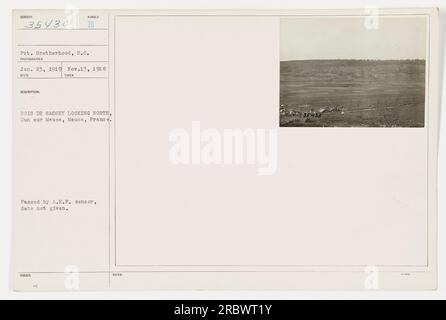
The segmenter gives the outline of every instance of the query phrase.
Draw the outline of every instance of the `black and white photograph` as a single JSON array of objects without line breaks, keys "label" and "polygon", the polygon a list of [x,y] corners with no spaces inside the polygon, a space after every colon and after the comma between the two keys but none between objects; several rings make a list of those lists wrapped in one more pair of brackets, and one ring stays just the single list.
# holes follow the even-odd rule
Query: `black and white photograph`
[{"label": "black and white photograph", "polygon": [[378,16],[372,17],[309,17],[285,18],[281,19],[280,104],[280,127],[424,127],[425,111],[427,18],[422,16]]}]

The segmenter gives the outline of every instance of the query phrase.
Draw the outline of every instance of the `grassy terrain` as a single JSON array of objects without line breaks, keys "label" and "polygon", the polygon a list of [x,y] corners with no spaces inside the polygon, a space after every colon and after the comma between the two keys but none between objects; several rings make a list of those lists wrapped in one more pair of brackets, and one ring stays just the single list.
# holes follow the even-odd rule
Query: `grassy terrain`
[{"label": "grassy terrain", "polygon": [[425,60],[387,60],[383,61],[371,60],[306,60],[302,61],[281,61],[280,82],[280,126],[376,127],[424,127],[425,81]]}]

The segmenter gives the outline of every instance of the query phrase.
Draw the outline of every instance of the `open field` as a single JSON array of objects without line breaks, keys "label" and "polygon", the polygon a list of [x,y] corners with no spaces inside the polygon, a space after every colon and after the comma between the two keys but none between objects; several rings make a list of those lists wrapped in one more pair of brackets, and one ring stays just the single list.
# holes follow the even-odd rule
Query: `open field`
[{"label": "open field", "polygon": [[425,60],[299,60],[297,61],[282,61],[280,67],[280,126],[285,127],[419,127],[424,127],[425,93]]}]

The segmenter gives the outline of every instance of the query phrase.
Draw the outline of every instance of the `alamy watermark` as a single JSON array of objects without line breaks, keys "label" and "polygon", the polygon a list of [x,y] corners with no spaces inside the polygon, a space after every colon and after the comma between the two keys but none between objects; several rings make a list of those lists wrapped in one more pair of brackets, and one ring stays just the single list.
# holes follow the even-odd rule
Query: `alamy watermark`
[{"label": "alamy watermark", "polygon": [[64,282],[65,290],[70,291],[75,291],[79,290],[79,271],[78,267],[73,265],[70,265],[65,268],[65,275]]},{"label": "alamy watermark", "polygon": [[365,276],[364,284],[364,288],[367,290],[379,290],[380,286],[379,278],[380,274],[380,269],[376,266],[371,265],[366,267],[364,270]]},{"label": "alamy watermark", "polygon": [[380,12],[378,7],[374,6],[366,6],[364,10],[366,15],[365,18],[364,23],[364,27],[369,30],[378,30],[379,28],[380,16]]},{"label": "alamy watermark", "polygon": [[225,129],[221,130],[213,128],[207,128],[203,129],[199,121],[193,121],[190,129],[182,128],[176,128],[171,131],[169,136],[169,140],[172,144],[169,153],[169,159],[172,164],[179,165],[256,165],[258,175],[274,175],[277,169],[277,129],[255,129],[251,128],[239,129]]}]

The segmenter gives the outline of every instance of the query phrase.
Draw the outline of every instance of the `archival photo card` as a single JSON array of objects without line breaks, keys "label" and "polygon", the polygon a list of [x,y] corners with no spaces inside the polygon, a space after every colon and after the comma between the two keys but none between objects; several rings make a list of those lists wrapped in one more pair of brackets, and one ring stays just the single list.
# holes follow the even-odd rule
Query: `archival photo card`
[{"label": "archival photo card", "polygon": [[285,18],[281,18],[280,55],[280,127],[425,127],[425,109],[427,37],[427,16],[414,16],[338,17],[334,16],[324,17],[317,16]]},{"label": "archival photo card", "polygon": [[437,286],[437,165],[439,121],[439,40],[438,9],[385,9],[376,12],[362,9],[336,10],[192,10],[82,10],[70,14],[62,10],[16,10],[13,14],[12,84],[13,88],[13,233],[11,281],[14,290],[28,292],[67,291],[202,290],[434,290]]}]

